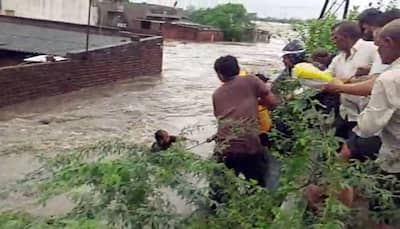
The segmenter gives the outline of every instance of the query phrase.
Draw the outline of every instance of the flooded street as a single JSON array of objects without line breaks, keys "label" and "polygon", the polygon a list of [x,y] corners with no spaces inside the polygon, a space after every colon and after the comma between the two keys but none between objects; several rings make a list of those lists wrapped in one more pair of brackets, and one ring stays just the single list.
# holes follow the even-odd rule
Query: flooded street
[{"label": "flooded street", "polygon": [[[0,109],[0,184],[3,185],[21,177],[28,172],[36,168],[38,164],[34,158],[39,153],[51,153],[115,137],[120,137],[133,142],[148,144],[152,142],[154,132],[158,129],[165,129],[177,135],[185,128],[189,138],[194,140],[203,141],[215,132],[215,121],[212,110],[211,95],[220,83],[213,70],[213,63],[218,56],[230,54],[237,56],[243,68],[250,71],[261,72],[271,76],[281,68],[281,61],[278,54],[285,42],[278,40],[272,40],[271,44],[207,44],[172,42],[165,42],[164,47],[164,60],[162,76],[144,76],[136,79],[102,87],[91,88],[59,96],[40,99],[26,103]],[[205,145],[194,150],[195,152],[205,156],[211,154],[213,145]],[[0,200],[0,209],[8,204]]]}]

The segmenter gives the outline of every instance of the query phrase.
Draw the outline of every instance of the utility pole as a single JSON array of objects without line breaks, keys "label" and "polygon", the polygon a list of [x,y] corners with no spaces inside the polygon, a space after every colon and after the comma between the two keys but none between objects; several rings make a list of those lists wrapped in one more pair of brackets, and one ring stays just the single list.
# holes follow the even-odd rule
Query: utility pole
[{"label": "utility pole", "polygon": [[86,38],[86,56],[88,55],[89,47],[90,30],[91,18],[91,11],[92,1],[94,0],[87,0],[89,1],[88,14],[88,21],[87,25]]},{"label": "utility pole", "polygon": [[325,2],[322,9],[320,14],[319,19],[322,19],[324,17],[327,10],[328,4],[329,4],[329,0],[325,0]]}]

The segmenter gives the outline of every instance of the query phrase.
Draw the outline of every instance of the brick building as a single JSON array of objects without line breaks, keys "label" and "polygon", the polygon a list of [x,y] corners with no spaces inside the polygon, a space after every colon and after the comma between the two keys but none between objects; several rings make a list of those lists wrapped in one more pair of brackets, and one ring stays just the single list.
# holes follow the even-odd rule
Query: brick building
[{"label": "brick building", "polygon": [[99,22],[99,25],[111,26],[114,27],[118,26],[123,28],[129,25],[132,21],[139,19],[168,22],[181,20],[188,19],[183,9],[171,7],[161,5],[142,3],[137,3],[127,2],[115,0],[105,0],[97,2]]},{"label": "brick building", "polygon": [[164,23],[161,27],[161,32],[165,39],[183,40],[203,42],[215,42],[224,40],[224,35],[222,31],[213,27],[187,22],[177,21],[179,22]]},{"label": "brick building", "polygon": [[[143,75],[160,74],[162,67],[162,37],[153,36],[145,37],[126,32],[122,33],[116,29],[104,28],[65,23],[4,16],[0,16],[0,27],[2,31],[0,35],[0,107],[33,99],[40,97],[60,94],[87,87],[111,83],[117,80],[126,79]],[[62,57],[63,61],[52,61],[40,63],[33,63],[24,61],[28,57],[33,57],[38,55],[54,55]],[[89,29],[89,50],[85,51],[86,43],[86,33]]]},{"label": "brick building", "polygon": [[184,40],[206,42],[223,41],[223,32],[220,30],[209,26],[197,24],[189,21],[188,17],[182,9],[160,5],[141,3],[134,3],[108,0],[97,3],[99,19],[99,25],[103,25],[118,28],[136,33],[159,35],[162,35],[165,39]]}]

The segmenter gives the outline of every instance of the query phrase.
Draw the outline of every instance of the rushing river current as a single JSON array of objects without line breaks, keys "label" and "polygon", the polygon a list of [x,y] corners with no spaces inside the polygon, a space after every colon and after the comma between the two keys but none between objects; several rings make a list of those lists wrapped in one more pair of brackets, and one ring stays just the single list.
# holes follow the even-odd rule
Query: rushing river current
[{"label": "rushing river current", "polygon": [[[212,110],[211,95],[220,83],[213,69],[213,62],[220,56],[230,54],[238,57],[241,67],[252,72],[261,72],[273,77],[273,73],[282,68],[279,53],[285,42],[278,40],[272,40],[270,44],[214,43],[198,43],[164,42],[164,56],[163,71],[160,76],[147,76],[137,77],[131,80],[105,86],[87,89],[58,96],[43,98],[0,109],[0,184],[6,184],[21,177],[38,166],[34,156],[40,153],[51,153],[91,143],[116,137],[139,143],[150,144],[153,139],[153,133],[158,129],[165,129],[172,133],[177,134],[184,130],[190,139],[201,141],[215,133],[216,128]],[[206,156],[212,151],[212,145],[203,145],[194,149],[196,153]],[[0,199],[0,209],[11,204],[12,200],[4,200]]]}]

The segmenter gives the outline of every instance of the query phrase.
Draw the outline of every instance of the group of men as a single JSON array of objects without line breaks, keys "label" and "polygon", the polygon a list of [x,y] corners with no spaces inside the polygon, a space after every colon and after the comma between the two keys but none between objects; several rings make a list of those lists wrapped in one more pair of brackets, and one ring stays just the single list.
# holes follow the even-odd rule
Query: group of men
[{"label": "group of men", "polygon": [[336,128],[336,135],[346,140],[339,154],[345,159],[358,159],[362,160],[366,158],[374,159],[378,156],[382,170],[391,173],[400,173],[400,163],[393,159],[400,158],[400,124],[398,114],[400,99],[396,93],[400,93],[400,78],[395,76],[398,72],[400,54],[399,49],[400,12],[396,9],[384,13],[374,9],[368,9],[359,16],[359,26],[353,23],[345,22],[338,25],[333,32],[333,39],[339,51],[329,67],[334,76],[348,83],[345,84],[329,83],[325,89],[326,92],[340,94],[340,107],[335,124]]},{"label": "group of men", "polygon": [[[333,59],[324,52],[315,53],[312,57],[314,61],[319,62],[321,69],[327,68],[335,78],[339,79],[345,84],[329,83],[320,94],[322,98],[328,97],[328,101],[337,99],[336,105],[336,120],[334,124],[336,129],[336,136],[342,138],[345,142],[339,151],[339,156],[345,159],[378,159],[383,172],[396,175],[400,175],[400,12],[396,10],[382,12],[376,9],[367,9],[359,17],[357,22],[342,22],[332,27],[332,39],[339,51]],[[266,185],[266,169],[268,165],[264,147],[260,143],[257,121],[258,105],[264,105],[268,110],[272,110],[279,105],[280,96],[272,93],[271,86],[254,77],[238,77],[240,70],[237,59],[232,56],[223,56],[216,60],[214,68],[219,78],[223,83],[213,94],[213,102],[214,114],[218,121],[218,131],[216,137],[216,153],[218,159],[237,174],[241,173],[248,179],[255,179],[262,187]],[[306,60],[304,48],[299,48],[299,44],[294,43],[286,48],[283,58],[289,74],[293,65]],[[277,80],[286,80],[281,78]]]}]

